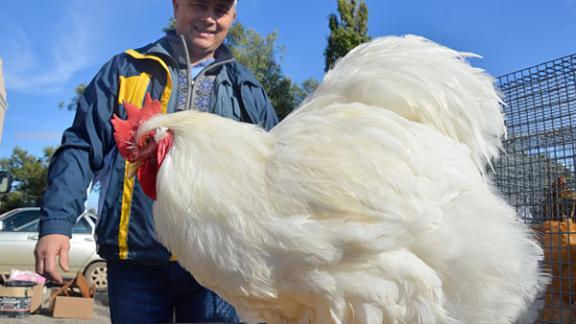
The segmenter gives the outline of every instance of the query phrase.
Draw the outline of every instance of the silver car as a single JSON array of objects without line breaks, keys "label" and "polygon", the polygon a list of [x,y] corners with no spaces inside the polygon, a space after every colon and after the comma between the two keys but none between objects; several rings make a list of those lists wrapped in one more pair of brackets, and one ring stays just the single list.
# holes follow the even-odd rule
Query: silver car
[{"label": "silver car", "polygon": [[[26,270],[34,271],[35,263],[33,252],[37,241],[40,216],[40,208],[18,208],[0,215],[0,273],[10,272],[11,269]],[[85,211],[78,219],[72,230],[72,237],[70,241],[69,264],[70,271],[62,276],[73,277],[80,270],[98,290],[107,290],[106,262],[97,255],[94,234],[96,216]]]}]

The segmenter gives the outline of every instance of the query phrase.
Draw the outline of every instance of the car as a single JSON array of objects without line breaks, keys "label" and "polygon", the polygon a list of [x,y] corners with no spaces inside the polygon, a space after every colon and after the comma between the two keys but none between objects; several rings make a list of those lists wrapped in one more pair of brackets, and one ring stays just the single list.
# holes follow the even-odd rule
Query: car
[{"label": "car", "polygon": [[[35,271],[35,260],[33,252],[38,238],[38,234],[40,215],[40,208],[34,207],[12,209],[0,216],[0,273],[9,272],[13,269]],[[78,272],[82,272],[91,284],[94,284],[98,291],[103,291],[107,289],[107,277],[106,262],[97,255],[94,231],[97,217],[89,212],[85,212],[78,217],[76,224],[72,230],[72,237],[70,241],[69,262],[69,273],[63,273],[63,277],[73,277]]]}]

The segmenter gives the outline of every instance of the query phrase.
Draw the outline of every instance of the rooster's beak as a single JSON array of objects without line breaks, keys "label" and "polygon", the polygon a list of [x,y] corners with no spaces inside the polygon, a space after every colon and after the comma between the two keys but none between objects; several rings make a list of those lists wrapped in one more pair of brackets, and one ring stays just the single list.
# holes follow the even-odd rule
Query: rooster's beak
[{"label": "rooster's beak", "polygon": [[128,163],[126,173],[128,179],[132,179],[136,174],[138,170],[141,166],[143,163],[142,161],[138,160],[136,160],[136,161]]}]

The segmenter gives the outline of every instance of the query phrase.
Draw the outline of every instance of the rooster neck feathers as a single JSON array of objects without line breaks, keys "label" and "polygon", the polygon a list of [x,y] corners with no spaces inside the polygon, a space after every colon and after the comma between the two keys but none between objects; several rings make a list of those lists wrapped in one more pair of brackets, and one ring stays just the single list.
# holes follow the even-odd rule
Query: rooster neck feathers
[{"label": "rooster neck feathers", "polygon": [[[166,158],[163,167],[166,178],[158,182],[158,191],[178,195],[185,191],[195,202],[193,208],[205,208],[218,213],[229,218],[239,214],[239,210],[229,210],[235,206],[249,206],[238,202],[257,202],[253,197],[263,197],[266,186],[264,182],[265,166],[274,143],[271,137],[262,129],[252,125],[237,122],[212,114],[193,111],[185,111],[177,113],[157,116],[144,124],[141,131],[164,127],[174,134],[172,147]],[[262,210],[262,205],[252,205],[243,213],[252,214],[257,210]],[[183,178],[193,180],[189,182],[178,181]],[[204,213],[203,217],[213,213]]]}]

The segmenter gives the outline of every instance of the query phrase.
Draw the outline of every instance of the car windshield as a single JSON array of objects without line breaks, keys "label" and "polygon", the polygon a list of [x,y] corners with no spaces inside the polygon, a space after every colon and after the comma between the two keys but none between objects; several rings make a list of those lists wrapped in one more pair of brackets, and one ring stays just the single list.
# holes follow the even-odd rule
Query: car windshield
[{"label": "car windshield", "polygon": [[3,220],[4,225],[2,230],[8,232],[33,231],[37,231],[38,222],[40,214],[39,210],[24,210],[16,213],[10,216]]},{"label": "car windshield", "polygon": [[[34,210],[26,210],[18,211],[2,220],[3,223],[2,232],[38,232],[39,228],[40,210],[36,209]],[[81,217],[72,230],[72,234],[92,234],[92,227],[85,217]]]}]

